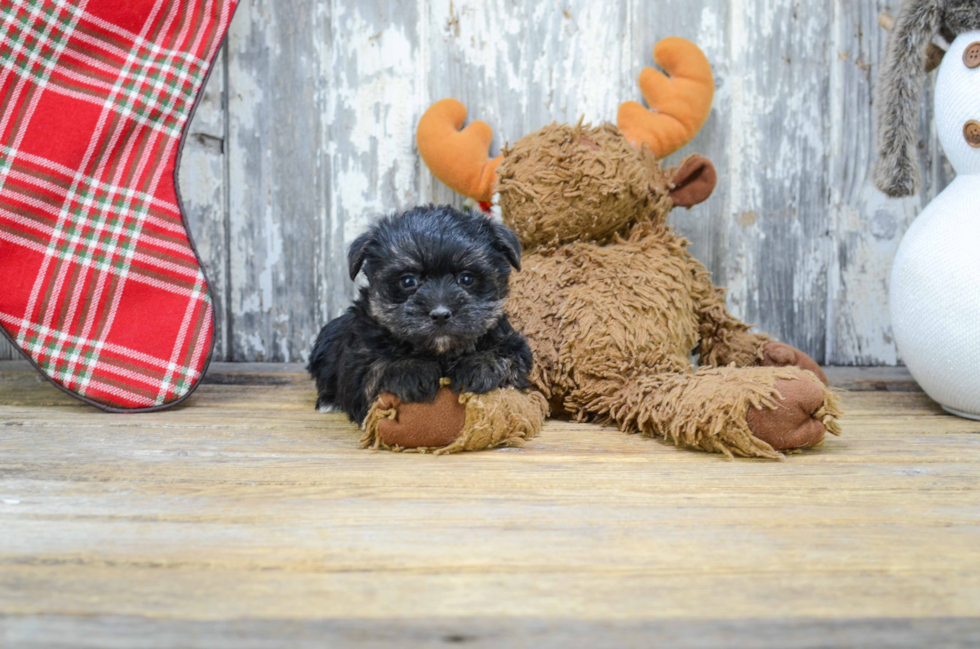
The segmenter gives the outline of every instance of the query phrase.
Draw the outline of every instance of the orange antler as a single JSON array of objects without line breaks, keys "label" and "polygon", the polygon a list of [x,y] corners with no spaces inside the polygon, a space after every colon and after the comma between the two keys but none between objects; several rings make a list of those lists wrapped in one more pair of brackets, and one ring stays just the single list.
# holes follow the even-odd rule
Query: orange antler
[{"label": "orange antler", "polygon": [[645,68],[640,75],[639,84],[643,95],[652,110],[646,110],[639,103],[631,101],[621,104],[618,113],[618,125],[626,139],[639,148],[645,144],[660,159],[676,151],[692,140],[707,120],[713,99],[714,82],[710,64],[701,50],[694,44],[684,39],[672,37],[661,40],[654,48],[654,59],[671,77],[650,68]]},{"label": "orange antler", "polygon": [[420,119],[417,130],[417,144],[420,155],[434,175],[456,192],[481,201],[488,201],[492,199],[496,182],[496,170],[502,160],[502,156],[489,160],[488,153],[493,131],[484,121],[475,121],[461,131],[467,112],[465,105],[454,99],[443,99],[430,107]]}]

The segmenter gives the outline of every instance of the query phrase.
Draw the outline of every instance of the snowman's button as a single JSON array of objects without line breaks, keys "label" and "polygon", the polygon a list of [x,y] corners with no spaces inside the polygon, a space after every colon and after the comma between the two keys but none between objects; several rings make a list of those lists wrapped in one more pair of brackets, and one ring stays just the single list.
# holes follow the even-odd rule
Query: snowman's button
[{"label": "snowman's button", "polygon": [[980,42],[974,42],[965,50],[963,59],[966,66],[971,69],[980,67]]},{"label": "snowman's button", "polygon": [[980,148],[980,121],[972,120],[965,124],[964,129],[964,136],[967,142],[974,148]]}]

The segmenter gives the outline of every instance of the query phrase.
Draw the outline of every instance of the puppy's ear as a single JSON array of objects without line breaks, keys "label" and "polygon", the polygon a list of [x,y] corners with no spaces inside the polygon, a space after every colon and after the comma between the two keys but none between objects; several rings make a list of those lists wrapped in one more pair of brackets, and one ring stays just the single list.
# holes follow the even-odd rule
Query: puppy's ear
[{"label": "puppy's ear", "polygon": [[374,240],[374,232],[370,230],[357,238],[350,246],[348,252],[348,262],[350,278],[353,281],[359,273],[367,255],[368,249],[371,244]]},{"label": "puppy's ear", "polygon": [[501,223],[491,222],[492,236],[494,240],[493,247],[503,253],[508,261],[516,270],[520,270],[520,265],[522,250],[522,246],[519,238],[511,229]]}]

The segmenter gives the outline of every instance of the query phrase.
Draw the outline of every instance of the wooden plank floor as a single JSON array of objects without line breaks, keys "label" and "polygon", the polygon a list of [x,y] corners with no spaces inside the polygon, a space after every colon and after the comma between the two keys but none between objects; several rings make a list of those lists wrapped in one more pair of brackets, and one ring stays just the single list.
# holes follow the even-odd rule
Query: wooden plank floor
[{"label": "wooden plank floor", "polygon": [[845,388],[845,436],[783,461],[730,461],[603,428],[554,422],[527,447],[445,457],[360,451],[357,431],[339,416],[314,412],[312,387],[296,366],[217,366],[193,398],[177,409],[146,415],[106,415],[74,401],[42,381],[22,363],[0,364],[0,646],[9,647],[529,646],[712,646],[805,647],[841,644],[882,647],[978,646],[980,637],[980,423],[945,416],[901,370],[834,370],[834,383]]}]

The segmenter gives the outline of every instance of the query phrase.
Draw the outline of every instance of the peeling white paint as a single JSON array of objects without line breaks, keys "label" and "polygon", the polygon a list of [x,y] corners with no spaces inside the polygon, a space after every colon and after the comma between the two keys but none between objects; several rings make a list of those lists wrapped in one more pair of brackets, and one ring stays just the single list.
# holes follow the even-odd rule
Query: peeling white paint
[{"label": "peeling white paint", "polygon": [[[529,48],[530,71],[528,132],[553,122],[575,122],[582,118],[591,123],[615,121],[618,104],[639,95],[636,87],[626,96],[620,95],[622,54],[628,26],[623,22],[621,8],[615,3],[586,2],[563,2],[560,11],[545,3],[535,4],[530,23],[533,27],[529,40],[537,45]],[[644,64],[653,65],[651,55],[647,52]],[[629,74],[634,77],[639,73],[638,69]],[[595,43],[602,43],[603,47],[595,47]]]},{"label": "peeling white paint", "polygon": [[[336,34],[344,39],[332,49],[331,68],[334,72],[333,88],[327,103],[327,113],[334,126],[329,154],[333,165],[333,186],[330,219],[333,225],[331,232],[341,239],[334,244],[334,250],[343,250],[379,215],[417,203],[416,178],[417,161],[414,145],[414,130],[421,106],[411,99],[417,95],[417,48],[408,32],[417,24],[401,25],[381,21],[358,5],[335,3],[333,20]],[[331,316],[337,316],[341,307],[337,307]],[[345,292],[353,294],[349,284]]]},{"label": "peeling white paint", "polygon": [[[925,157],[939,163],[926,171],[924,196],[898,200],[888,199],[873,186],[869,171],[874,159],[874,139],[875,125],[871,108],[872,81],[886,36],[881,30],[861,26],[872,25],[879,12],[890,10],[885,1],[869,4],[834,0],[834,41],[829,62],[832,71],[830,90],[831,115],[828,153],[831,194],[828,209],[828,229],[833,233],[834,247],[830,252],[826,355],[830,363],[891,365],[900,362],[892,336],[888,308],[888,284],[893,259],[902,235],[921,208],[939,188],[937,173],[941,164],[933,128],[924,125]],[[931,99],[928,87],[923,102],[927,107]]]},{"label": "peeling white paint", "polygon": [[283,253],[283,236],[281,227],[273,215],[267,213],[265,220],[267,227],[263,229],[265,237],[265,256],[261,260],[253,259],[252,263],[256,265],[259,272],[258,278],[259,296],[259,310],[271,311],[275,300],[275,294],[273,284],[273,276],[276,272]]},{"label": "peeling white paint", "polygon": [[264,338],[257,332],[248,332],[241,335],[241,341],[244,352],[248,354],[252,358],[258,360],[266,360],[267,357]]},{"label": "peeling white paint", "polygon": [[724,48],[724,40],[725,32],[716,8],[709,5],[704,5],[701,10],[698,34],[697,43],[706,54],[717,52],[721,52]]}]

